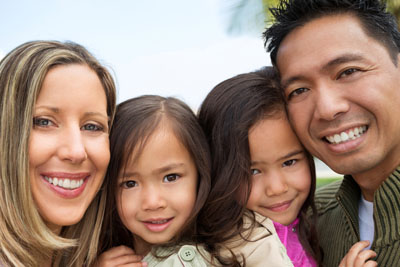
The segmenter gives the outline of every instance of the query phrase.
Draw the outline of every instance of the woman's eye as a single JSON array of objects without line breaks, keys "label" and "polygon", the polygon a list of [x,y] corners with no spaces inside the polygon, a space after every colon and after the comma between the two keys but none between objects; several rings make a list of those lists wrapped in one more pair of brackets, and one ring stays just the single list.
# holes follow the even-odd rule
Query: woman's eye
[{"label": "woman's eye", "polygon": [[82,127],[83,130],[92,131],[102,131],[103,129],[104,128],[100,126],[95,124],[89,123],[91,124],[87,124]]},{"label": "woman's eye", "polygon": [[177,174],[169,174],[165,176],[164,175],[163,182],[168,182],[166,183],[173,182],[174,182],[179,179],[180,176]]},{"label": "woman's eye", "polygon": [[257,169],[251,169],[251,174],[253,175],[257,175],[257,174],[261,173],[261,171]]},{"label": "woman's eye", "polygon": [[288,160],[283,163],[282,166],[285,167],[294,165],[297,161],[296,159],[290,159],[292,160]]},{"label": "woman's eye", "polygon": [[126,181],[121,184],[124,188],[128,188],[137,187],[138,185],[136,181],[130,180],[128,181]]},{"label": "woman's eye", "polygon": [[36,127],[47,127],[52,125],[53,124],[51,120],[43,118],[37,117],[39,118],[33,118],[33,125]]}]

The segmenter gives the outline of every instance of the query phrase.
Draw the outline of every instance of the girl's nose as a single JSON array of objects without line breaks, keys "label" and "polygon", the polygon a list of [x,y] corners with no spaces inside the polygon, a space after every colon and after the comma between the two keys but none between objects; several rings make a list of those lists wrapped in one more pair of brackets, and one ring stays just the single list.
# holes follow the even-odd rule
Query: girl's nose
[{"label": "girl's nose", "polygon": [[269,177],[265,183],[265,192],[267,196],[271,197],[280,195],[288,191],[288,186],[286,182],[286,180],[284,176],[278,173],[276,173]]},{"label": "girl's nose", "polygon": [[160,189],[155,187],[152,187],[142,191],[142,209],[145,210],[149,211],[153,211],[165,208],[167,203]]}]

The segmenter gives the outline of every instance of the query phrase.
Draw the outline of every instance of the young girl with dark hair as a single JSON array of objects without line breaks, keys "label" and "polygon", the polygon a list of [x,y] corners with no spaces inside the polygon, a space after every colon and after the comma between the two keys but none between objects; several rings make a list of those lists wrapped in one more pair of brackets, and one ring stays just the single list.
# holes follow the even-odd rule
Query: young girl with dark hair
[{"label": "young girl with dark hair", "polygon": [[284,101],[280,94],[276,75],[272,67],[267,67],[258,71],[236,76],[219,84],[211,91],[202,104],[199,113],[199,119],[208,139],[211,151],[212,166],[211,177],[211,191],[199,217],[199,230],[201,241],[207,244],[207,250],[225,266],[303,266],[315,266],[320,262],[321,256],[315,227],[316,211],[313,200],[316,183],[315,170],[313,158],[302,146],[291,128],[286,115]]},{"label": "young girl with dark hair", "polygon": [[210,187],[210,159],[208,145],[203,132],[195,116],[188,106],[177,99],[149,95],[128,100],[118,105],[113,127],[110,136],[111,158],[107,174],[107,190],[108,200],[103,230],[101,254],[98,259],[97,266],[121,266],[125,264],[131,266],[208,266],[208,262],[205,258],[206,252],[193,242],[196,230],[195,225],[197,216],[207,197]]}]

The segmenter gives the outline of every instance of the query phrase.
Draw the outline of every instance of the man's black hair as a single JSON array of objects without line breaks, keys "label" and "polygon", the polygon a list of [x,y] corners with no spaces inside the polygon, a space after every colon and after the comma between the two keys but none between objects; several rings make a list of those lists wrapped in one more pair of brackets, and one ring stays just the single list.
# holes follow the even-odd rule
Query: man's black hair
[{"label": "man's black hair", "polygon": [[271,8],[270,10],[275,20],[274,24],[263,33],[265,42],[264,44],[267,50],[270,54],[272,63],[276,66],[276,58],[279,47],[284,38],[293,30],[304,25],[314,19],[329,15],[347,14],[352,15],[358,18],[366,34],[383,44],[387,49],[395,65],[397,66],[397,56],[400,50],[400,35],[396,21],[393,15],[387,12],[385,3],[378,0],[282,0],[277,8]]}]

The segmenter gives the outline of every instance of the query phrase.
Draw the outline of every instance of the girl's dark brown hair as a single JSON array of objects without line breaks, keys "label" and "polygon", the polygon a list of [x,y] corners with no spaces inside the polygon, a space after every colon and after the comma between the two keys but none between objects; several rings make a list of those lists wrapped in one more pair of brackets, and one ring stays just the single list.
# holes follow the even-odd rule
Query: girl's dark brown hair
[{"label": "girl's dark brown hair", "polygon": [[[251,190],[251,162],[248,137],[249,129],[259,121],[266,118],[279,118],[285,111],[285,102],[279,87],[277,74],[272,67],[265,67],[257,71],[239,75],[229,79],[217,85],[208,95],[202,104],[199,113],[199,121],[205,132],[210,147],[212,164],[211,175],[211,190],[208,198],[198,218],[200,241],[205,244],[209,252],[225,266],[240,266],[239,260],[233,254],[231,258],[221,257],[221,248],[225,242],[236,236],[243,235],[246,230],[243,225],[243,215],[249,215],[253,222],[250,228],[254,226],[255,222],[254,214],[247,212],[246,206]],[[316,209],[314,203],[314,195],[316,183],[315,169],[313,157],[306,151],[311,173],[311,184],[310,193],[300,211],[299,238],[305,250],[318,261],[320,260],[320,252],[315,225],[316,221]],[[307,216],[307,212],[310,208],[312,212],[311,218]]]},{"label": "girl's dark brown hair", "polygon": [[[197,196],[195,204],[190,217],[175,238],[164,246],[174,246],[181,242],[192,243],[196,232],[196,227],[195,223],[199,212],[204,204],[210,189],[210,158],[208,145],[203,132],[192,110],[183,102],[175,98],[170,97],[166,98],[154,95],[146,95],[128,100],[118,105],[113,127],[110,134],[111,157],[106,177],[107,202],[105,219],[101,241],[100,253],[104,252],[112,247],[120,245],[133,246],[133,235],[122,223],[119,217],[116,207],[116,195],[118,184],[118,178],[129,160],[137,158],[145,147],[146,142],[153,132],[155,131],[162,120],[167,120],[171,126],[178,140],[183,144],[190,154],[196,166],[198,174]],[[138,148],[138,152],[132,155],[135,148]]]}]

